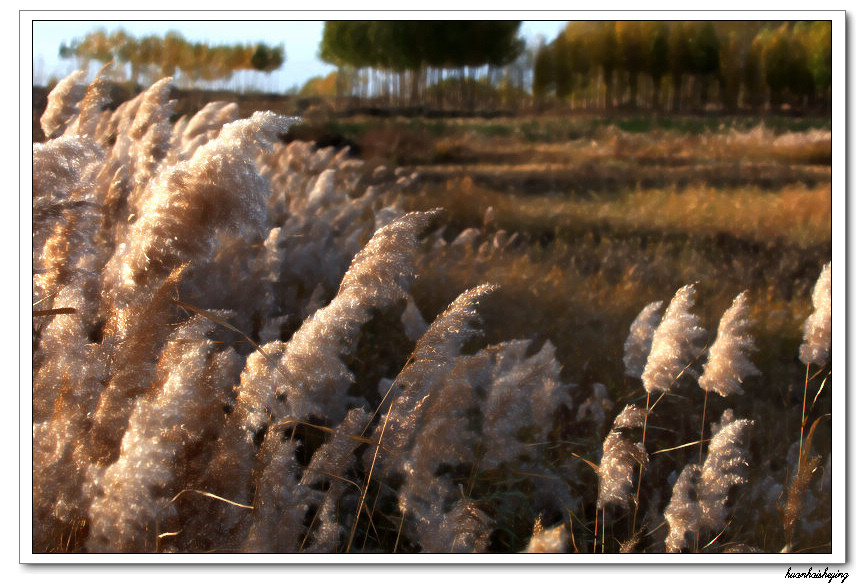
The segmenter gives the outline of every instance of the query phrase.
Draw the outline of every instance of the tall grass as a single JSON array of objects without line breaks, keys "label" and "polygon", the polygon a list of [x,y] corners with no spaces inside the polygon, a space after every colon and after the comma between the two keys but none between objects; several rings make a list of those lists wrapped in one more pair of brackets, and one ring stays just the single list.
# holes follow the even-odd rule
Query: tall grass
[{"label": "tall grass", "polygon": [[[348,152],[280,140],[295,121],[269,112],[235,120],[238,108],[219,102],[174,122],[166,79],[116,109],[104,111],[106,85],[72,75],[53,91],[42,123],[48,141],[33,147],[33,552],[429,552],[721,551],[734,546],[764,551],[830,549],[830,447],[816,424],[831,407],[830,349],[823,346],[831,304],[823,277],[814,294],[815,316],[794,322],[805,362],[822,364],[820,397],[801,418],[810,422],[806,441],[756,404],[738,401],[753,349],[774,331],[747,337],[741,300],[723,317],[712,349],[706,351],[695,299],[713,292],[730,303],[712,284],[687,282],[676,294],[633,272],[620,280],[616,306],[591,287],[609,274],[558,261],[574,253],[506,228],[507,213],[484,211],[475,228],[460,235],[449,209],[419,209],[413,180],[350,158]],[[729,401],[705,442],[699,408],[710,389]],[[615,354],[599,343],[602,358],[574,356],[606,335],[605,319],[616,323]],[[663,293],[646,307],[645,294]],[[795,406],[780,418],[797,420]],[[767,319],[746,321],[752,331]],[[808,480],[822,468],[825,481]],[[752,294],[755,307],[768,298]],[[718,419],[714,403],[707,419]]]}]

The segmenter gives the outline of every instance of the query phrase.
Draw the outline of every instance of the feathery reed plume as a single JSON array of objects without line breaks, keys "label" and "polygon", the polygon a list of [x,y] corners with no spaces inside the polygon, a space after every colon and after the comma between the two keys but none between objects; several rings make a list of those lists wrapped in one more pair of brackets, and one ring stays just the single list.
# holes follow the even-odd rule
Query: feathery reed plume
[{"label": "feathery reed plume", "polygon": [[[438,476],[437,471],[443,463],[453,465],[470,460],[477,437],[467,427],[468,412],[475,402],[472,385],[468,379],[477,367],[489,367],[489,359],[459,355],[463,343],[478,332],[472,324],[478,317],[476,308],[479,300],[495,290],[495,286],[483,284],[461,294],[427,329],[418,342],[407,364],[389,387],[400,392],[396,397],[387,396],[386,401],[392,401],[386,428],[384,417],[374,432],[373,438],[387,444],[387,451],[379,453],[378,467],[382,473],[400,472],[406,477],[398,494],[400,510],[424,527],[420,530],[410,530],[421,537],[424,552],[448,552],[452,545],[463,551],[473,551],[472,536],[482,538],[486,536],[486,521],[483,514],[468,507],[461,512],[451,509],[462,522],[457,533],[455,524],[448,519],[448,507],[459,503],[460,494],[447,476]],[[370,468],[373,463],[369,452],[366,463]]]},{"label": "feathery reed plume", "polygon": [[[33,279],[33,304],[47,300],[76,273],[86,281],[94,279],[99,267],[101,253],[98,248],[99,198],[94,192],[95,177],[99,163],[103,157],[103,152],[90,138],[63,137],[33,146],[33,220],[32,253],[34,274]],[[89,272],[93,277],[85,276]],[[42,307],[50,308],[50,304]]]},{"label": "feathery reed plume", "polygon": [[650,394],[654,391],[669,392],[676,381],[688,368],[690,363],[699,353],[698,341],[706,331],[699,326],[699,319],[690,312],[694,302],[693,297],[696,287],[692,284],[681,288],[676,292],[654,334],[646,365],[641,376],[645,390]]},{"label": "feathery reed plume", "polygon": [[799,352],[801,361],[806,364],[815,364],[821,366],[825,365],[829,357],[831,349],[831,261],[824,265],[821,274],[814,287],[812,297],[814,310],[805,323],[803,340]]},{"label": "feathery reed plume", "polygon": [[40,119],[40,124],[44,134],[48,138],[54,138],[62,134],[65,129],[79,111],[78,104],[85,95],[86,87],[83,83],[86,75],[83,71],[75,71],[59,82],[49,94],[46,108]]},{"label": "feathery reed plume", "polygon": [[[497,287],[487,284],[483,284],[461,294],[450,306],[437,317],[418,342],[408,363],[394,381],[393,385],[400,393],[393,398],[393,407],[389,420],[386,440],[391,456],[387,456],[382,460],[383,468],[390,468],[387,461],[397,462],[410,444],[416,432],[421,428],[419,422],[431,400],[435,399],[434,392],[442,387],[445,380],[456,364],[463,342],[479,332],[470,324],[478,317],[476,307],[481,298],[491,293]],[[438,411],[439,415],[447,416],[446,412]]]},{"label": "feathery reed plume", "polygon": [[[64,207],[99,202],[92,196],[93,180],[92,166],[103,158],[103,150],[89,138],[74,136],[65,136],[44,143],[33,145],[33,188],[34,232],[39,234],[41,225],[58,216]],[[42,248],[34,245],[34,250]]]},{"label": "feathery reed plume", "polygon": [[492,520],[474,501],[461,500],[445,514],[434,516],[433,521],[427,521],[427,517],[420,518],[418,527],[420,532],[419,539],[422,549],[426,553],[481,553],[487,551]]},{"label": "feathery reed plume", "polygon": [[[797,521],[801,522],[803,528],[806,523],[805,516],[816,506],[813,495],[808,488],[823,458],[819,456],[811,456],[812,444],[814,433],[822,418],[818,418],[812,423],[806,439],[800,446],[796,468],[796,472],[787,490],[787,499],[781,510],[786,544],[788,548],[792,548],[794,536],[794,529]],[[828,464],[831,472],[831,457]],[[812,509],[807,509],[809,501]],[[791,447],[791,455],[795,451]]]},{"label": "feathery reed plume", "polygon": [[[463,492],[454,485],[452,473],[441,469],[455,469],[459,464],[472,462],[479,436],[470,426],[471,413],[479,400],[473,388],[479,378],[488,377],[492,364],[491,357],[483,350],[473,355],[459,356],[447,377],[424,404],[425,410],[410,449],[403,454],[400,468],[404,478],[398,493],[400,510],[407,516],[425,526],[423,534],[427,542],[449,542],[452,535],[443,516],[448,508],[464,498]],[[405,531],[418,536],[416,527],[411,526]],[[432,533],[445,528],[445,533]],[[389,460],[385,452],[385,464]],[[425,546],[424,551],[433,551]]]},{"label": "feathery reed plume", "polygon": [[271,403],[274,414],[300,418],[315,416],[331,420],[338,419],[345,410],[346,391],[354,378],[340,358],[352,350],[361,326],[371,317],[373,309],[384,309],[404,297],[414,276],[412,261],[418,234],[437,212],[409,213],[379,230],[355,257],[342,280],[338,293],[329,305],[319,310],[301,326],[289,342],[280,360],[280,366],[287,375],[283,397],[278,403]]},{"label": "feathery reed plume", "polygon": [[626,375],[640,379],[646,364],[652,345],[652,339],[661,320],[661,309],[664,301],[656,301],[645,306],[630,326],[629,334],[624,345],[624,355],[623,359],[626,370]]},{"label": "feathery reed plume", "polygon": [[295,454],[300,442],[294,440],[283,442],[279,439],[267,442],[262,447],[262,454],[266,454],[269,462],[261,471],[256,484],[256,492],[249,531],[243,547],[243,552],[258,553],[283,553],[296,551],[304,530],[303,521],[307,511],[313,503],[311,490],[300,484],[301,470]]},{"label": "feathery reed plume", "polygon": [[810,457],[803,458],[789,487],[786,501],[781,510],[786,545],[792,547],[796,522],[803,518],[806,497],[809,493],[808,488],[814,475],[819,468],[821,460],[820,456]]},{"label": "feathery reed plume", "polygon": [[[417,234],[435,213],[410,213],[378,231],[353,261],[335,298],[303,323],[288,343],[273,341],[249,357],[241,379],[235,406],[219,439],[217,450],[204,479],[208,488],[223,493],[230,499],[246,500],[254,466],[269,468],[272,458],[279,464],[288,464],[293,458],[283,451],[287,443],[280,441],[282,432],[267,425],[284,419],[303,420],[313,417],[329,420],[340,419],[347,406],[347,390],[355,379],[341,359],[353,349],[361,326],[371,318],[373,309],[382,309],[394,303],[405,294],[413,273],[411,261],[416,245]],[[238,509],[224,507],[216,511],[223,517],[222,524],[234,527],[245,516]],[[257,436],[263,432],[263,442],[255,463]],[[257,547],[263,545],[256,535],[248,544]]]},{"label": "feathery reed plume", "polygon": [[146,192],[146,188],[159,172],[160,165],[166,157],[171,144],[172,127],[169,121],[176,102],[169,99],[171,78],[164,78],[155,83],[141,94],[134,116],[124,128],[124,132],[118,136],[115,147],[128,148],[132,171],[130,174],[134,187],[129,199],[134,212],[139,211],[140,198]]},{"label": "feathery reed plume", "polygon": [[698,464],[688,464],[680,473],[673,488],[673,493],[669,503],[664,512],[664,516],[668,526],[668,533],[665,543],[667,553],[679,552],[688,547],[687,533],[691,533],[694,537],[698,536],[701,519],[701,508],[697,500],[696,482],[699,476],[701,468]]},{"label": "feathery reed plume", "polygon": [[181,160],[189,159],[196,149],[211,139],[215,138],[223,126],[236,120],[238,113],[238,104],[218,101],[208,103],[191,118],[182,131],[180,149],[182,153]]},{"label": "feathery reed plume", "polygon": [[187,266],[183,265],[173,270],[155,289],[139,291],[133,302],[112,305],[104,329],[104,338],[102,344],[110,364],[110,379],[99,395],[99,400],[91,416],[92,428],[84,442],[78,446],[82,454],[98,465],[115,460],[131,413],[138,397],[149,390],[156,381],[156,369],[153,357],[158,355],[164,341],[170,333],[169,323],[176,310],[169,298],[183,277]]},{"label": "feathery reed plume", "polygon": [[[274,360],[278,359],[283,343],[275,341],[261,347],[261,352],[253,352],[247,357],[242,369],[239,382],[234,389],[236,396],[229,415],[219,428],[212,455],[197,482],[199,488],[244,505],[252,503],[251,493],[256,465],[256,454],[262,442],[260,432],[265,428],[268,419],[266,405],[269,396],[275,394],[279,379],[274,367]],[[210,549],[216,545],[235,544],[245,539],[249,529],[249,511],[242,507],[227,505],[212,500],[201,503],[196,513],[190,517],[184,529],[199,548]]]},{"label": "feathery reed plume", "polygon": [[503,463],[515,461],[521,456],[535,457],[536,449],[528,443],[544,441],[551,426],[554,411],[559,405],[571,406],[571,400],[559,378],[561,366],[555,357],[555,347],[547,340],[538,352],[530,357],[525,356],[531,343],[527,340],[515,340],[499,345],[486,398],[482,405],[484,454],[481,463],[481,469],[492,469]]},{"label": "feathery reed plume", "polygon": [[172,334],[160,356],[158,370],[164,381],[157,391],[139,399],[135,405],[122,441],[119,458],[104,470],[91,486],[94,498],[89,513],[90,530],[87,547],[92,552],[139,552],[156,550],[156,529],[168,527],[177,514],[168,496],[178,488],[177,464],[181,461],[183,450],[202,438],[214,413],[221,409],[221,404],[210,399],[209,387],[202,382],[207,372],[208,358],[215,344],[204,336],[215,326],[209,320],[196,316]]},{"label": "feathery reed plume", "polygon": [[264,203],[269,193],[268,186],[258,174],[253,160],[257,150],[289,127],[289,121],[272,113],[255,113],[251,118],[224,126],[218,138],[198,149],[192,159],[169,168],[160,174],[151,185],[140,209],[141,218],[130,229],[128,246],[118,248],[121,278],[125,286],[135,287],[147,280],[163,275],[181,263],[193,259],[204,261],[212,254],[217,230],[231,228],[240,232],[258,233],[264,225]]},{"label": "feathery reed plume", "polygon": [[645,409],[628,404],[616,418],[611,431],[603,443],[603,452],[598,471],[600,482],[600,491],[597,503],[597,507],[603,507],[608,503],[627,508],[630,502],[633,488],[633,472],[636,464],[647,465],[649,460],[647,452],[641,443],[635,443],[624,436],[622,430],[641,427],[644,423],[647,413]]},{"label": "feathery reed plume", "polygon": [[39,346],[34,355],[33,394],[33,550],[36,554],[56,547],[55,533],[66,531],[77,521],[82,521],[89,502],[80,488],[85,480],[86,464],[74,455],[76,446],[85,440],[91,424],[90,417],[107,379],[108,365],[104,350],[100,345],[88,342],[87,325],[82,313],[88,312],[85,306],[94,303],[90,288],[75,281],[61,288],[54,299],[63,306],[81,307],[81,311],[53,316],[41,330]]},{"label": "feathery reed plume", "polygon": [[165,77],[153,84],[141,94],[139,103],[129,129],[129,135],[134,140],[141,140],[150,129],[165,122],[169,116],[170,110],[165,109],[169,102],[168,98],[171,90],[172,77]]},{"label": "feathery reed plume", "polygon": [[[98,124],[103,119],[103,110],[111,101],[110,91],[111,87],[109,83],[103,76],[109,66],[108,63],[99,70],[93,81],[87,88],[79,104],[80,112],[64,131],[64,135],[75,135],[96,137]],[[100,140],[100,145],[107,146]]]},{"label": "feathery reed plume", "polygon": [[[88,335],[96,310],[96,300],[92,293],[95,286],[94,278],[86,276],[74,279],[57,290],[52,299],[59,305],[72,309],[72,313],[55,315],[39,329],[38,346],[34,350],[33,399],[33,423],[45,422],[58,414],[58,399],[65,392],[64,401],[79,393],[74,389],[87,379],[92,368],[104,369],[106,353],[100,345],[88,342]],[[78,405],[92,405],[89,400]],[[82,360],[86,354],[91,361]]]},{"label": "feathery reed plume", "polygon": [[568,546],[569,542],[569,535],[564,524],[540,530],[538,533],[533,533],[532,537],[527,546],[521,553],[567,553],[569,550]]},{"label": "feathery reed plume", "polygon": [[713,531],[719,531],[725,527],[729,512],[727,504],[730,489],[734,486],[745,484],[747,479],[746,470],[749,465],[747,448],[748,432],[755,422],[747,419],[734,420],[724,423],[733,417],[726,410],[723,424],[714,435],[709,444],[707,457],[701,470],[697,491],[701,512],[701,525]]},{"label": "feathery reed plume", "polygon": [[708,361],[698,382],[699,386],[706,392],[712,391],[724,397],[744,393],[740,384],[746,376],[759,375],[759,371],[749,359],[749,354],[757,349],[753,337],[747,332],[751,325],[746,292],[742,292],[735,299],[732,304],[724,313],[720,321],[717,338],[709,350]]},{"label": "feathery reed plume", "polygon": [[356,437],[362,432],[365,425],[372,417],[364,408],[351,409],[343,421],[334,430],[331,439],[316,451],[302,476],[300,484],[311,489],[317,483],[327,481],[329,485],[318,506],[317,517],[318,523],[313,522],[308,529],[313,531],[312,544],[302,550],[312,553],[336,552],[340,546],[340,536],[345,530],[338,522],[337,511],[340,500],[351,484],[344,478],[353,463],[355,451],[361,444]]}]

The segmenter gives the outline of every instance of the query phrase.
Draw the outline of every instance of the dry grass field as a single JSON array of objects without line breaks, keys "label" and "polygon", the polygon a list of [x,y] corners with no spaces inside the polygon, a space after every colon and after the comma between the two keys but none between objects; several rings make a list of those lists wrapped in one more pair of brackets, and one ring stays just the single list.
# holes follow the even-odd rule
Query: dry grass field
[{"label": "dry grass field", "polygon": [[569,114],[488,119],[293,118],[242,110],[228,100],[182,109],[166,80],[118,104],[108,85],[69,77],[34,112],[33,191],[33,552],[463,553],[467,552],[640,553],[832,552],[831,201],[831,130],[825,119],[688,117],[599,119]]}]

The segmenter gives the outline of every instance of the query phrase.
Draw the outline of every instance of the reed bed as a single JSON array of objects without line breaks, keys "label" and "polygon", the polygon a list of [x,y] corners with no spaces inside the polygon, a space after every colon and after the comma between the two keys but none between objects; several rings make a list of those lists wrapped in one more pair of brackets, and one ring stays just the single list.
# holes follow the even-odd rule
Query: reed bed
[{"label": "reed bed", "polygon": [[[612,249],[604,265],[579,265],[574,246],[563,249],[506,226],[516,219],[488,210],[475,226],[453,224],[453,210],[421,203],[419,178],[349,157],[347,151],[282,140],[296,120],[265,111],[238,120],[236,104],[218,102],[174,121],[167,78],[111,111],[105,84],[73,74],[53,90],[41,124],[48,141],[33,146],[33,478],[32,549],[34,553],[212,553],[725,552],[831,551],[831,262],[808,266],[805,292],[742,294],[703,281],[661,286],[652,277],[652,261],[634,267]],[[783,332],[796,343],[761,355],[760,346],[777,334],[765,306],[783,312]],[[709,192],[707,208],[692,210],[698,230],[714,217],[710,207],[723,196]],[[603,280],[617,288],[615,304],[594,286]],[[779,407],[769,384],[782,393],[796,385]]]}]

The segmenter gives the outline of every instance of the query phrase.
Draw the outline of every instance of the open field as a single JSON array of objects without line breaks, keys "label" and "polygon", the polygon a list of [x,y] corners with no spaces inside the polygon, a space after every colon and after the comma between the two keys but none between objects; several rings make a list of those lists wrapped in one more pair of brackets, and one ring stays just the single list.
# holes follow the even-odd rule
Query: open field
[{"label": "open field", "polygon": [[[831,552],[832,350],[824,346],[831,273],[831,130],[824,119],[697,117],[595,119],[570,115],[451,119],[309,116],[300,124],[223,103],[183,112],[164,83],[110,110],[108,90],[97,83],[74,99],[57,95],[34,135],[33,340],[33,552],[518,552]],[[655,317],[634,323],[645,306],[660,301]]]}]

